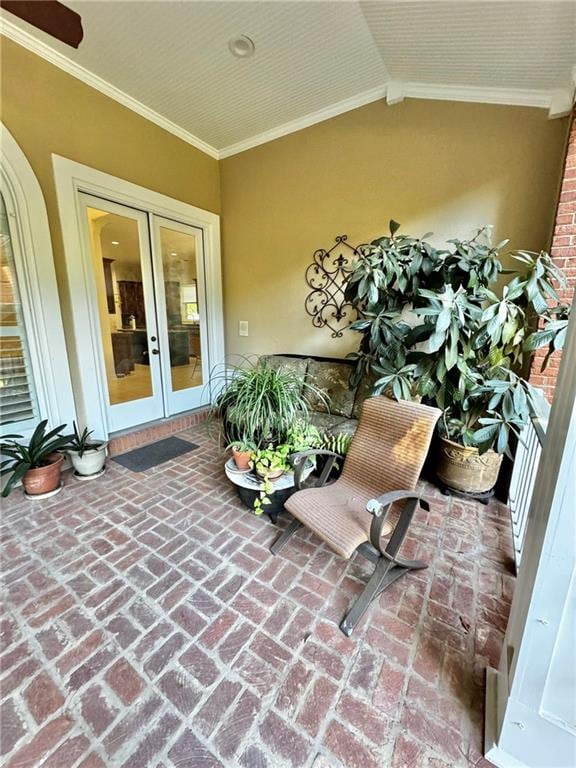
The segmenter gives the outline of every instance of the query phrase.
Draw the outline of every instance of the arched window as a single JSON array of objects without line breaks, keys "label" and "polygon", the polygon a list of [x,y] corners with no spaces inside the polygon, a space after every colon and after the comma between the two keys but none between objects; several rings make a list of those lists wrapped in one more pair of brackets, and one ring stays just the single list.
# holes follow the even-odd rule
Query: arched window
[{"label": "arched window", "polygon": [[[7,206],[4,198],[4,194],[0,193],[0,317],[1,323],[0,346],[0,422],[2,427],[22,431],[27,431],[34,427],[39,419],[39,411],[22,303],[16,266],[16,258],[21,264],[22,254],[14,255],[18,242],[11,230]],[[12,210],[10,216],[16,225],[16,212]]]},{"label": "arched window", "polygon": [[15,433],[27,438],[41,419],[48,419],[50,425],[71,424],[74,414],[74,405],[45,203],[37,180],[23,152],[5,127],[0,125],[0,435]]}]

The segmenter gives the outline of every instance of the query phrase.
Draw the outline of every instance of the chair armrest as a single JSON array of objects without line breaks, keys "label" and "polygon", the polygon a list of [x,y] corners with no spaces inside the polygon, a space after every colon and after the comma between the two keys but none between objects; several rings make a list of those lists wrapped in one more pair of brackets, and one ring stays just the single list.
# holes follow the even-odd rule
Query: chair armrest
[{"label": "chair armrest", "polygon": [[302,486],[302,477],[307,460],[318,455],[327,456],[331,458],[326,464],[315,487],[322,487],[326,482],[336,459],[343,458],[340,454],[334,452],[326,449],[308,449],[291,455],[291,461],[294,466],[294,483],[296,490],[300,490]]},{"label": "chair armrest", "polygon": [[[428,511],[429,507],[428,503],[417,493],[413,491],[400,490],[389,492],[369,501],[366,506],[366,510],[373,515],[370,530],[370,542],[373,547],[381,552],[380,543],[383,528],[391,506],[395,501],[405,500],[409,503],[405,507],[412,507],[412,513],[418,504],[424,509]],[[403,521],[402,516],[392,534],[392,538],[397,537],[400,541],[405,537],[406,530],[398,530]],[[412,515],[406,516],[409,524]]]}]

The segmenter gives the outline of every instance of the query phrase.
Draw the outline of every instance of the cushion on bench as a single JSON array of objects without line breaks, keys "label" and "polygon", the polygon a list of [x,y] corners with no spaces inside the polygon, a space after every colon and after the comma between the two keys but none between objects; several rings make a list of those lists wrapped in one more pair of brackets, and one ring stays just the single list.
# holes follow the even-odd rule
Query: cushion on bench
[{"label": "cushion on bench", "polygon": [[308,366],[306,381],[315,386],[325,395],[326,401],[314,394],[308,393],[307,397],[311,410],[351,418],[354,403],[355,391],[350,389],[349,380],[354,368],[344,362],[323,362],[310,359]]}]

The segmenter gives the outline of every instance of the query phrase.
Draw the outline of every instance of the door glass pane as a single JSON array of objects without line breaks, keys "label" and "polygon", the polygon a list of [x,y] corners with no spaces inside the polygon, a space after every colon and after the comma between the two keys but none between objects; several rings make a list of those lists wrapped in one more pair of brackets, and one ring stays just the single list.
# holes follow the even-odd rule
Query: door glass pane
[{"label": "door glass pane", "polygon": [[153,392],[149,355],[138,226],[138,222],[133,219],[93,208],[87,207],[87,213],[91,248],[97,287],[100,323],[110,403],[114,405],[152,396]]},{"label": "door glass pane", "polygon": [[14,251],[4,199],[0,193],[0,378],[0,424],[5,425],[13,425],[8,431],[26,430],[32,427],[38,419],[38,408],[31,367],[25,326],[22,313],[21,300],[14,260]]},{"label": "door glass pane", "polygon": [[201,385],[202,380],[200,321],[196,239],[195,235],[160,226],[160,239],[164,276],[164,285],[170,356],[170,363],[172,390],[177,391]]}]

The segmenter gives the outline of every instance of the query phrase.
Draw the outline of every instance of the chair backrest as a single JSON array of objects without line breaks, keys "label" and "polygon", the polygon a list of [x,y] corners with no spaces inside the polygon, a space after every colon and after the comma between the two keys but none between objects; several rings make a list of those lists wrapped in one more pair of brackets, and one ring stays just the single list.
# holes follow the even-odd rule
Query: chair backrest
[{"label": "chair backrest", "polygon": [[408,401],[396,401],[384,396],[375,396],[364,401],[357,429],[347,454],[340,480],[344,483],[364,489],[371,494],[378,495],[393,490],[414,490],[428,451],[436,423],[441,414],[440,409]]}]

